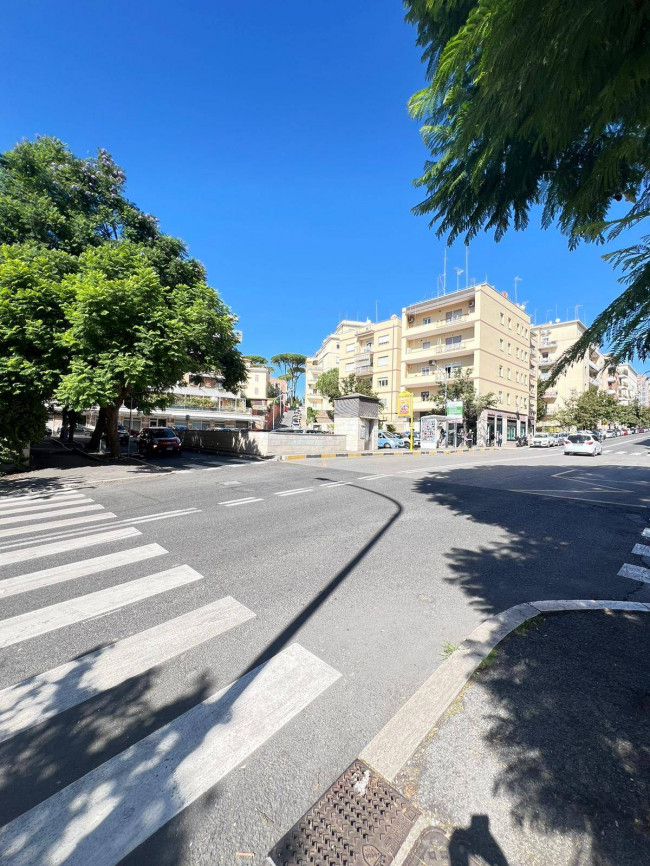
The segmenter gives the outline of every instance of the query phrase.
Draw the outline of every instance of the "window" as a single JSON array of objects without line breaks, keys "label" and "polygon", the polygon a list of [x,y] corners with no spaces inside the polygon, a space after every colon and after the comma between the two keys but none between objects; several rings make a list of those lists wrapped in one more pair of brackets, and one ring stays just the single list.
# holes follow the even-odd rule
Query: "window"
[{"label": "window", "polygon": [[377,359],[377,366],[388,366],[389,362],[389,356],[385,355],[387,356],[379,356]]},{"label": "window", "polygon": [[445,342],[447,347],[459,347],[461,344],[461,335],[455,335],[450,337],[447,337]]},{"label": "window", "polygon": [[511,330],[512,328],[512,321],[511,317],[508,317],[508,329]]},{"label": "window", "polygon": [[499,348],[502,352],[504,349],[504,341],[505,340],[501,339],[499,341]]},{"label": "window", "polygon": [[518,395],[515,398],[515,404],[518,408],[519,404],[519,401],[520,399]]},{"label": "window", "polygon": [[347,373],[353,371],[355,366],[354,362],[350,362],[345,365],[345,369]]},{"label": "window", "polygon": [[255,396],[257,396],[259,393],[259,388],[255,386],[254,391]]},{"label": "window", "polygon": [[425,325],[431,324],[431,318],[429,317],[424,317],[422,320],[422,324]]},{"label": "window", "polygon": [[510,380],[511,378],[511,369],[509,368],[507,368],[507,379]]},{"label": "window", "polygon": [[512,348],[511,343],[508,343],[507,346],[507,350],[508,354],[512,354],[511,350]]},{"label": "window", "polygon": [[355,350],[355,343],[350,343],[346,345],[346,352],[351,352]]},{"label": "window", "polygon": [[520,332],[520,323],[517,323],[516,328],[517,333],[519,334]]},{"label": "window", "polygon": [[520,356],[520,351],[518,347],[516,349],[516,357],[519,358]]},{"label": "window", "polygon": [[386,378],[380,378],[378,379],[377,380],[377,387],[381,388],[382,387],[387,387],[388,385],[388,379]]},{"label": "window", "polygon": [[501,403],[503,402],[503,393],[504,392],[500,391],[498,393],[498,402]]},{"label": "window", "polygon": [[337,342],[336,344],[336,348],[337,350],[340,349],[340,343]]},{"label": "window", "polygon": [[430,392],[428,391],[421,391],[420,393],[420,397],[422,401],[426,401],[429,400]]},{"label": "window", "polygon": [[387,345],[389,342],[389,335],[383,335],[378,337],[378,344],[381,345]]},{"label": "window", "polygon": [[511,401],[511,397],[510,392],[507,392],[506,397],[506,401],[507,405],[510,405]]},{"label": "window", "polygon": [[516,382],[519,382],[519,373],[517,370],[516,375]]},{"label": "window", "polygon": [[462,308],[446,312],[446,317],[445,315],[446,322],[456,321],[462,318]]},{"label": "window", "polygon": [[502,312],[500,312],[500,324],[503,325],[505,320],[504,313]]},{"label": "window", "polygon": [[367,341],[365,345],[365,349],[369,351],[372,347],[372,341]]},{"label": "window", "polygon": [[498,369],[499,373],[499,377],[503,378],[503,366],[501,365],[500,364]]},{"label": "window", "polygon": [[421,366],[420,371],[421,375],[429,375],[430,373],[430,367],[428,366]]},{"label": "window", "polygon": [[424,341],[422,344],[422,349],[426,350],[431,348],[431,342],[429,341]]},{"label": "window", "polygon": [[386,409],[387,405],[387,401],[384,399],[380,399],[379,402],[380,406],[384,409]]}]

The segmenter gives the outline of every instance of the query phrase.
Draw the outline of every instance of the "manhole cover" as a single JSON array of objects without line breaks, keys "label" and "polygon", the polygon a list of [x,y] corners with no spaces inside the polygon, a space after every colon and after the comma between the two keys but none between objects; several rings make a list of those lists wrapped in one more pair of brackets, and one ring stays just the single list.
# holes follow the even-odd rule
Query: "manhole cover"
[{"label": "manhole cover", "polygon": [[278,843],[268,855],[277,866],[378,866],[389,866],[420,815],[419,811],[397,791],[360,761],[355,761],[325,793],[322,797]]}]

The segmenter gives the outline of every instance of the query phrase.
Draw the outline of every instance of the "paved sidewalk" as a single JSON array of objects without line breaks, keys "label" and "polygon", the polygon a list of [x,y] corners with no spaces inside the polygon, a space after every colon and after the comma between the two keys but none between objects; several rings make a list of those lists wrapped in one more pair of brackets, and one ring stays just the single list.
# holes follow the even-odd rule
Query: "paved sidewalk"
[{"label": "paved sidewalk", "polygon": [[396,778],[394,785],[423,812],[429,823],[444,830],[446,841],[432,832],[430,845],[423,845],[413,862],[505,866],[637,866],[650,860],[650,617],[642,612],[585,612],[548,615],[525,623],[492,654]]}]

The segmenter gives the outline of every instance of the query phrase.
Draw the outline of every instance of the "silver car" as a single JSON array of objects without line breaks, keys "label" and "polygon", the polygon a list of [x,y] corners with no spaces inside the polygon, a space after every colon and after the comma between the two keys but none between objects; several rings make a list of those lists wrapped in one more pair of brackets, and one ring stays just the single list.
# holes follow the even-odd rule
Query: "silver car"
[{"label": "silver car", "polygon": [[556,444],[552,437],[552,434],[546,433],[535,433],[530,442],[530,447],[552,447]]},{"label": "silver car", "polygon": [[590,456],[595,456],[603,453],[602,443],[597,440],[593,435],[591,431],[582,431],[567,436],[564,442],[564,455],[577,454],[586,454]]}]

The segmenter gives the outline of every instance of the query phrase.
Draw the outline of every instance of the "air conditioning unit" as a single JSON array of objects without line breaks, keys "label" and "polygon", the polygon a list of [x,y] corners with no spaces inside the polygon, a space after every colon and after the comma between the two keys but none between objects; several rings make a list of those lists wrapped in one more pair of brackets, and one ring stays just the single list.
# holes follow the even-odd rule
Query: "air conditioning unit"
[{"label": "air conditioning unit", "polygon": [[470,300],[468,303],[468,307],[472,308],[475,306],[475,302],[474,300]]}]

